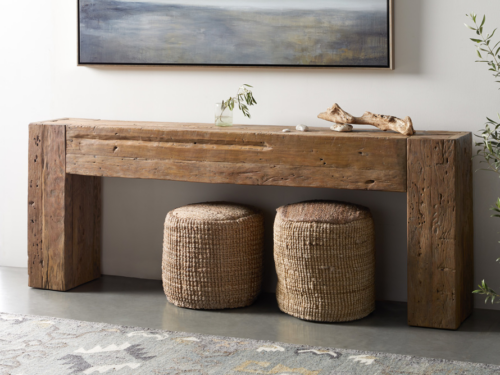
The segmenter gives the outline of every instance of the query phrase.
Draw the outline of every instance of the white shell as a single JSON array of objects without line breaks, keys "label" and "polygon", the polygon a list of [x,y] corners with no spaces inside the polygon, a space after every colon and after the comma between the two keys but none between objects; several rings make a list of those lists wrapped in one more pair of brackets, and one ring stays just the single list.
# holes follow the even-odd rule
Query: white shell
[{"label": "white shell", "polygon": [[283,129],[282,132],[284,133],[291,132],[291,130],[289,129]]},{"label": "white shell", "polygon": [[301,124],[300,124],[296,126],[296,130],[304,132],[310,131],[309,130],[308,126]]},{"label": "white shell", "polygon": [[339,132],[350,132],[353,130],[353,126],[349,124],[342,124],[334,123],[330,128],[331,130]]}]

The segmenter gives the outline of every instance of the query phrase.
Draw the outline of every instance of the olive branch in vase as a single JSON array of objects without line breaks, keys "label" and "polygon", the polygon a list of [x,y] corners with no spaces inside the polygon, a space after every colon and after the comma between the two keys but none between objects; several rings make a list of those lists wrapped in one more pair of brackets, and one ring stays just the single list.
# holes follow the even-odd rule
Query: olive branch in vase
[{"label": "olive branch in vase", "polygon": [[239,88],[235,97],[231,97],[226,100],[222,100],[220,114],[218,118],[218,121],[222,122],[222,116],[225,110],[229,108],[232,112],[237,102],[238,107],[243,113],[244,116],[251,118],[248,106],[252,106],[257,103],[253,95],[252,91],[247,88],[253,88],[251,85],[245,84]]}]

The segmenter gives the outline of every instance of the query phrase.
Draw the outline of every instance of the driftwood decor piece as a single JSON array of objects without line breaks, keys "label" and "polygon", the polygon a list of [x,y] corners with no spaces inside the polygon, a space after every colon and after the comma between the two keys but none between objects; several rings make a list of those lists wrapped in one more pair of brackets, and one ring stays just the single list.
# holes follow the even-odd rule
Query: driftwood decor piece
[{"label": "driftwood decor piece", "polygon": [[372,125],[384,131],[392,130],[408,136],[415,134],[411,118],[407,117],[403,120],[399,118],[392,116],[374,114],[370,112],[366,112],[360,117],[353,116],[343,110],[336,102],[332,107],[328,108],[326,112],[322,112],[317,117],[337,124],[355,124]]}]

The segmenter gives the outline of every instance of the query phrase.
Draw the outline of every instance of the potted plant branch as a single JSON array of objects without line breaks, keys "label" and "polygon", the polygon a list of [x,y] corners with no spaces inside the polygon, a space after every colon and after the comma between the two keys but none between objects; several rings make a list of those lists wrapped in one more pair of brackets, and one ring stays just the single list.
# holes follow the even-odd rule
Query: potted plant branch
[{"label": "potted plant branch", "polygon": [[[472,13],[468,15],[475,26],[465,25],[476,33],[476,37],[470,39],[476,44],[476,51],[479,58],[476,62],[485,63],[495,79],[496,82],[500,82],[499,78],[500,76],[500,41],[494,42],[493,37],[497,29],[495,29],[490,33],[485,33],[484,28],[487,17],[483,16],[482,21],[478,23],[476,14]],[[475,144],[479,147],[476,155],[482,159],[480,162],[487,165],[482,170],[492,171],[500,175],[500,123],[487,117],[487,121],[484,129],[480,130],[477,136],[481,140]],[[473,293],[487,296],[485,302],[500,303],[500,295],[488,286],[484,279]],[[500,217],[500,198],[498,198],[496,204],[490,209],[495,212],[491,217]],[[496,260],[499,262],[500,258]]]}]

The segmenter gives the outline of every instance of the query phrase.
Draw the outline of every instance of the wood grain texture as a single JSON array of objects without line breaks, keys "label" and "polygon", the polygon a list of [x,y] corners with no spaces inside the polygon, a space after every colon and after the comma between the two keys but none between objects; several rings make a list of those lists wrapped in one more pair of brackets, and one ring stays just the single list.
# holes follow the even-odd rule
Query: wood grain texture
[{"label": "wood grain texture", "polygon": [[457,140],[457,174],[458,178],[457,189],[458,200],[457,215],[457,226],[460,230],[458,234],[458,243],[459,249],[456,255],[458,260],[462,265],[458,277],[460,290],[458,294],[460,297],[461,321],[465,320],[472,312],[473,307],[474,271],[474,263],[473,240],[474,236],[473,217],[473,201],[472,146],[472,133],[462,137]]},{"label": "wood grain texture", "polygon": [[408,303],[408,324],[417,326],[450,329],[456,329],[470,312],[472,307],[471,290],[472,264],[467,263],[472,257],[472,201],[471,138],[470,134],[457,139],[441,140],[413,137],[408,140]]},{"label": "wood grain texture", "polygon": [[67,125],[67,173],[94,176],[145,178],[214,183],[226,183],[264,185],[326,187],[332,188],[395,191],[406,192],[406,138],[375,137],[370,133],[357,133],[349,137],[337,136],[330,131],[319,130],[315,132],[284,134],[275,127],[253,127],[253,131],[232,128],[223,131],[213,127],[174,124],[167,126],[154,125],[126,126],[96,126],[91,122],[91,126]]},{"label": "wood grain texture", "polygon": [[67,212],[68,201],[70,190],[65,171],[65,127],[60,126],[43,128],[43,168],[42,172],[43,226],[42,240],[43,260],[46,276],[44,287],[49,289],[66,290],[65,269],[65,250],[71,243],[65,229],[70,228],[71,212]]},{"label": "wood grain texture", "polygon": [[67,273],[66,278],[70,283],[71,288],[100,277],[101,261],[101,188],[102,183],[101,178],[73,175],[67,175],[71,178],[72,194],[72,238],[71,252],[68,252],[68,262],[70,266],[65,268]]},{"label": "wood grain texture", "polygon": [[70,173],[93,176],[97,175],[111,177],[151,179],[162,179],[182,181],[213,183],[227,183],[251,185],[298,186],[375,190],[398,191],[393,186],[400,186],[401,176],[395,172],[390,172],[363,170],[356,171],[348,169],[337,170],[331,169],[326,173],[319,168],[310,168],[282,166],[263,167],[261,164],[212,162],[170,161],[153,160],[133,158],[122,158],[86,155],[67,155],[67,171]]},{"label": "wood grain texture", "polygon": [[[64,291],[96,278],[100,271],[99,261],[89,255],[100,251],[100,183],[99,178],[72,176],[66,173],[66,131],[65,126],[55,126],[31,124],[30,129],[29,163],[28,224],[28,258],[29,286],[39,288]],[[79,259],[85,259],[82,264]],[[90,234],[90,239],[85,238]],[[88,246],[91,241],[92,246]]]},{"label": "wood grain texture", "polygon": [[43,265],[42,235],[43,231],[43,211],[42,188],[43,154],[42,150],[43,126],[30,126],[29,129],[28,164],[29,168],[28,179],[28,262],[29,286],[39,287],[40,288],[44,287],[44,278],[46,281],[46,269]]}]

